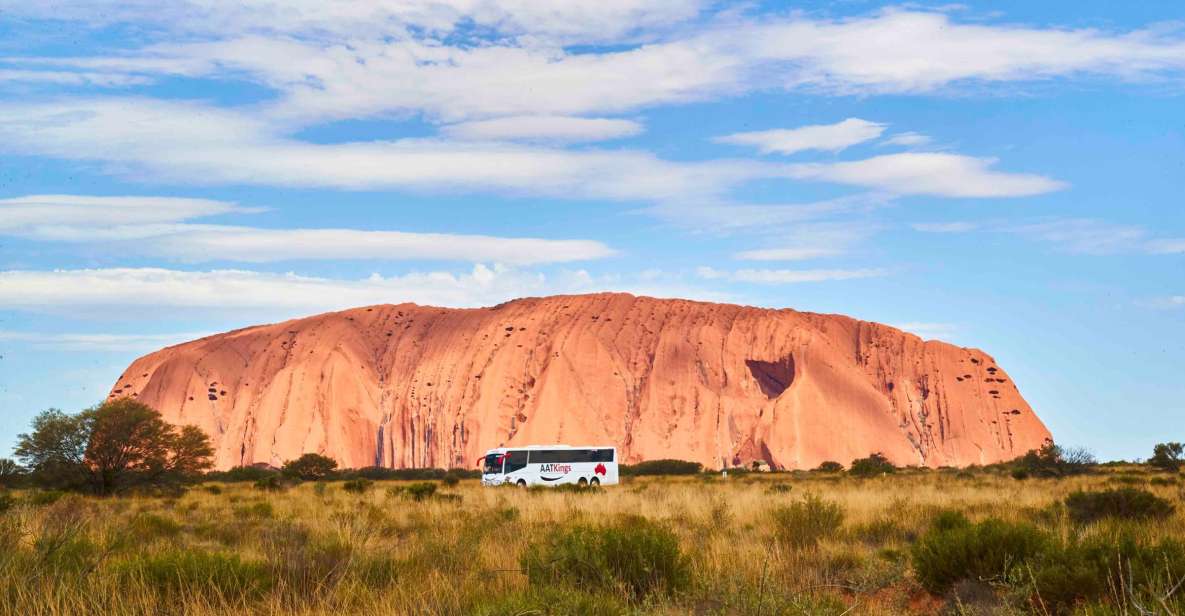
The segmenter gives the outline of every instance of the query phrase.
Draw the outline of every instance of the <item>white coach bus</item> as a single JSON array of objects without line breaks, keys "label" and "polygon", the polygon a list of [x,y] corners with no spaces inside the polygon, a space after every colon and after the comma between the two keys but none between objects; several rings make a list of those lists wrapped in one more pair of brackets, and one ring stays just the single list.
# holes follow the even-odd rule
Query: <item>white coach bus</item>
[{"label": "white coach bus", "polygon": [[570,446],[566,445],[532,445],[527,447],[490,449],[482,459],[482,485],[495,486],[507,484],[522,486],[575,484],[584,486],[613,485],[618,484],[618,465],[615,447]]}]

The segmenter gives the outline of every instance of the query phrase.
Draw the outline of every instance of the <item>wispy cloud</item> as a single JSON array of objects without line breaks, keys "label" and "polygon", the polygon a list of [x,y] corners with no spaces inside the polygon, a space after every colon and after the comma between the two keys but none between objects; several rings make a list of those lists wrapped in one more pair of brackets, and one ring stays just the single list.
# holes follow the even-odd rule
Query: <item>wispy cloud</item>
[{"label": "wispy cloud", "polygon": [[122,243],[119,253],[157,256],[192,262],[217,260],[251,262],[302,260],[451,260],[526,265],[600,259],[616,253],[599,241],[587,240],[500,237],[480,235],[322,228],[304,229],[268,229],[226,225],[192,224],[184,221],[216,215],[250,213],[262,211],[223,201],[169,197],[102,197],[79,195],[37,195],[0,200],[0,234],[26,237],[38,240],[85,243]]},{"label": "wispy cloud", "polygon": [[782,269],[742,269],[727,271],[705,266],[697,268],[696,272],[699,277],[710,280],[723,280],[735,282],[774,285],[846,280],[886,276],[889,272],[885,269],[804,269],[800,270]]},{"label": "wispy cloud", "polygon": [[485,306],[524,296],[603,291],[623,291],[662,297],[688,297],[707,300],[726,300],[728,295],[688,284],[676,277],[650,271],[638,274],[597,276],[580,269],[550,273],[479,264],[467,271],[415,271],[396,276],[377,275],[353,280],[235,270],[185,271],[157,268],[123,268],[0,272],[0,309],[53,313],[74,313],[80,311],[112,318],[139,318],[145,310],[198,311],[207,316],[211,313],[249,314],[256,318],[276,319],[373,304],[412,302],[431,305],[462,307]]},{"label": "wispy cloud", "polygon": [[[34,3],[8,3],[7,13],[51,18],[148,23],[175,34],[200,33],[200,42],[149,46],[102,58],[7,58],[13,70],[70,70],[250,78],[279,92],[275,114],[295,118],[340,118],[409,112],[449,121],[512,115],[579,115],[613,113],[657,105],[712,99],[774,88],[837,94],[918,94],[998,83],[1093,77],[1131,80],[1180,77],[1185,70],[1185,36],[1166,28],[1120,31],[1031,26],[959,20],[940,12],[889,10],[852,18],[822,19],[804,15],[739,17],[734,10],[704,15],[698,28],[669,27],[701,15],[701,3],[565,2],[563,7],[525,8],[529,3],[412,3],[405,6],[382,4],[341,11],[276,6],[271,3],[211,3],[194,1],[159,8],[133,4],[131,9],[100,0],[87,9],[45,11]],[[622,44],[606,51],[571,51],[564,44],[596,41]]]},{"label": "wispy cloud", "polygon": [[910,225],[916,231],[928,233],[962,233],[972,231],[980,227],[979,223],[961,221],[955,222],[929,223],[914,223]]},{"label": "wispy cloud", "polygon": [[914,334],[925,339],[949,339],[957,332],[958,328],[956,325],[948,323],[924,322],[906,322],[890,324],[891,326]]},{"label": "wispy cloud", "polygon": [[466,122],[444,126],[440,131],[448,137],[465,140],[512,140],[573,142],[611,140],[640,134],[644,129],[640,123],[631,120],[561,116],[512,116],[499,118]]},{"label": "wispy cloud", "polygon": [[714,138],[719,143],[754,147],[763,153],[789,154],[810,150],[836,152],[879,137],[885,129],[885,125],[856,118],[849,118],[836,124],[807,126],[790,129],[777,129],[738,133]]},{"label": "wispy cloud", "polygon": [[928,145],[932,142],[932,138],[926,135],[915,132],[905,132],[893,135],[881,141],[878,145],[885,146],[897,146],[912,147]]},{"label": "wispy cloud", "polygon": [[56,351],[108,351],[112,352],[149,351],[210,335],[214,332],[197,332],[162,334],[85,333],[46,333],[11,331],[0,331],[0,342],[22,343],[33,348]]},{"label": "wispy cloud", "polygon": [[914,230],[931,233],[959,233],[979,231],[1014,234],[1042,242],[1069,253],[1100,255],[1125,253],[1176,254],[1185,252],[1185,238],[1155,238],[1150,230],[1144,225],[1115,223],[1098,219],[1082,218],[1048,218],[1026,222],[994,221],[970,222],[914,223],[910,225]]},{"label": "wispy cloud", "polygon": [[818,180],[867,187],[903,195],[930,195],[952,197],[1014,197],[1036,195],[1060,190],[1066,187],[1065,183],[1039,175],[997,171],[992,169],[997,160],[944,153],[897,153],[848,162],[798,164],[791,167],[791,175],[799,179]]}]

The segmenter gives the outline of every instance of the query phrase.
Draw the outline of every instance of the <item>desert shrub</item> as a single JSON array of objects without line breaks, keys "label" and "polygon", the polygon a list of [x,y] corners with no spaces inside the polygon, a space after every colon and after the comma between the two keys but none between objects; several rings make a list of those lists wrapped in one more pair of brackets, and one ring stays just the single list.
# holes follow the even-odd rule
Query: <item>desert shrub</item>
[{"label": "desert shrub", "polygon": [[1075,491],[1064,500],[1070,517],[1076,523],[1088,523],[1110,517],[1129,520],[1165,518],[1172,514],[1174,507],[1172,503],[1148,491],[1131,487],[1093,492]]},{"label": "desert shrub", "polygon": [[273,585],[266,566],[261,563],[243,560],[236,554],[214,553],[191,549],[178,549],[152,555],[141,555],[120,564],[116,571],[129,582],[141,581],[152,587],[165,596],[184,597],[197,594],[212,600],[228,600],[233,601],[260,596]]},{"label": "desert shrub", "polygon": [[825,473],[838,473],[844,471],[844,467],[841,463],[834,461],[824,461],[814,470]]},{"label": "desert shrub", "polygon": [[1025,480],[1029,478],[1029,472],[1024,468],[1019,467],[1012,469],[1009,474],[1012,478],[1016,480]]},{"label": "desert shrub", "polygon": [[46,506],[55,503],[66,494],[64,491],[56,490],[36,490],[31,493],[28,500],[30,504],[37,506]]},{"label": "desert shrub", "polygon": [[367,492],[372,487],[373,482],[367,479],[361,478],[356,478],[344,482],[342,488],[347,492],[358,494]]},{"label": "desert shrub", "polygon": [[439,485],[434,482],[416,482],[403,486],[393,487],[388,490],[388,494],[392,496],[409,499],[419,502],[432,498],[436,493]]},{"label": "desert shrub", "polygon": [[212,495],[220,495],[224,492],[221,486],[214,484],[207,484],[202,487],[204,491]]},{"label": "desert shrub", "polygon": [[560,585],[594,592],[617,586],[630,600],[640,600],[653,594],[665,595],[678,592],[687,587],[690,581],[690,565],[687,557],[682,553],[677,536],[665,526],[642,517],[625,516],[606,526],[573,525],[559,529],[540,542],[529,544],[520,561],[533,587]]},{"label": "desert shrub", "polygon": [[328,490],[328,483],[324,481],[317,481],[313,486],[313,491],[315,495],[319,497],[323,497],[327,494]]},{"label": "desert shrub", "polygon": [[869,545],[878,546],[891,541],[909,538],[910,533],[899,523],[891,519],[882,517],[854,526],[851,531],[852,536]]},{"label": "desert shrub", "polygon": [[396,559],[384,554],[364,556],[354,559],[350,566],[350,572],[354,578],[359,580],[365,586],[372,589],[384,589],[390,587],[398,580],[403,565]]},{"label": "desert shrub", "polygon": [[1032,602],[1055,614],[1069,613],[1084,602],[1117,599],[1113,595],[1118,590],[1127,593],[1140,593],[1166,581],[1170,587],[1179,580],[1185,579],[1185,546],[1175,540],[1167,540],[1154,544],[1142,544],[1129,534],[1091,536],[1079,541],[1072,541],[1051,546],[1042,559],[1032,566],[1031,583]]},{"label": "desert shrub", "polygon": [[617,616],[631,612],[622,603],[621,599],[608,592],[592,593],[566,587],[556,587],[532,586],[525,590],[491,595],[483,594],[471,598],[471,604],[465,606],[463,613],[478,616],[501,616],[509,614],[521,615],[536,614],[565,614],[587,616]]},{"label": "desert shrub", "polygon": [[281,470],[283,475],[299,479],[303,481],[313,481],[326,479],[333,475],[337,467],[337,462],[332,458],[314,453],[306,453],[294,460],[286,461]]},{"label": "desert shrub", "polygon": [[826,501],[815,495],[808,494],[800,501],[774,508],[771,513],[776,541],[781,545],[793,548],[805,548],[815,546],[819,540],[833,535],[842,527],[844,512],[840,505]]},{"label": "desert shrub", "polygon": [[446,487],[454,487],[458,485],[463,477],[461,469],[451,469],[446,472],[441,481]]},{"label": "desert shrub", "polygon": [[775,482],[766,487],[766,492],[769,494],[789,494],[793,489],[792,484],[785,482]]},{"label": "desert shrub", "polygon": [[531,486],[528,491],[535,493],[553,492],[579,494],[603,494],[605,490],[597,486],[574,484],[562,484],[553,486]]},{"label": "desert shrub", "polygon": [[236,517],[244,519],[254,518],[257,519],[271,519],[274,515],[274,509],[271,503],[267,502],[256,502],[251,504],[237,507],[233,510]]},{"label": "desert shrub", "polygon": [[1173,486],[1179,483],[1178,479],[1174,477],[1155,477],[1150,480],[1151,485],[1160,487]]},{"label": "desert shrub", "polygon": [[1048,441],[1041,449],[1028,451],[1024,456],[1016,460],[1014,468],[1022,468],[1029,476],[1049,478],[1082,474],[1090,471],[1097,463],[1093,455],[1087,450],[1080,448],[1063,448]]},{"label": "desert shrub", "polygon": [[225,471],[212,471],[205,474],[204,477],[207,481],[216,481],[232,483],[239,482],[258,482],[259,480],[278,475],[279,471],[268,467],[254,466],[238,466]]},{"label": "desert shrub", "polygon": [[17,501],[7,490],[0,490],[0,514],[3,514],[14,507]]},{"label": "desert shrub", "polygon": [[623,476],[650,476],[673,475],[693,475],[699,473],[704,469],[701,463],[674,459],[658,459],[645,461],[631,465],[623,464],[619,466],[619,474]]},{"label": "desert shrub", "polygon": [[278,475],[269,475],[254,482],[254,487],[257,489],[270,492],[277,492],[285,490],[290,486]]},{"label": "desert shrub", "polygon": [[960,580],[1003,581],[1011,579],[1027,561],[1037,556],[1048,542],[1048,538],[1037,528],[1026,523],[1013,523],[992,519],[973,524],[959,512],[944,512],[935,517],[930,529],[912,546],[912,562],[918,580],[924,588],[935,593],[944,593]]},{"label": "desert shrub", "polygon": [[1149,465],[1159,470],[1170,472],[1178,472],[1185,463],[1185,444],[1174,442],[1168,443],[1161,443],[1154,446],[1153,455],[1148,461]]},{"label": "desert shrub", "polygon": [[852,461],[849,472],[852,476],[865,477],[894,473],[897,469],[884,455],[879,453],[874,453],[867,457],[858,459]]},{"label": "desert shrub", "polygon": [[129,525],[129,530],[137,537],[174,537],[181,533],[182,527],[178,522],[168,517],[152,513],[141,513],[133,518]]}]

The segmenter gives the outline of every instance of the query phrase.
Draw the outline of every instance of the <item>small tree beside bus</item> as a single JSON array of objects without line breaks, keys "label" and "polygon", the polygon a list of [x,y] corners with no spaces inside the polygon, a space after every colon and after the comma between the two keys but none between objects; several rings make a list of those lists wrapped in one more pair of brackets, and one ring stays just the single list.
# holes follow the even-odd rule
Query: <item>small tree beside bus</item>
[{"label": "small tree beside bus", "polygon": [[524,447],[490,449],[482,459],[482,484],[486,486],[511,485],[523,486],[544,485],[551,486],[569,484],[594,486],[605,485],[616,485],[619,480],[616,447],[601,446],[533,445]]}]

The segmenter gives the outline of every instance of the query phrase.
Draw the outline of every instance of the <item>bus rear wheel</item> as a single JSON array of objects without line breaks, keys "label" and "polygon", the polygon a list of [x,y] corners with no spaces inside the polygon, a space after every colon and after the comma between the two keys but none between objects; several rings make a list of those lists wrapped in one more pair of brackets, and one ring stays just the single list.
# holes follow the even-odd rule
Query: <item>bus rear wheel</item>
[{"label": "bus rear wheel", "polygon": [[600,484],[599,478],[593,477],[590,481],[590,485],[593,487],[598,487]]}]

